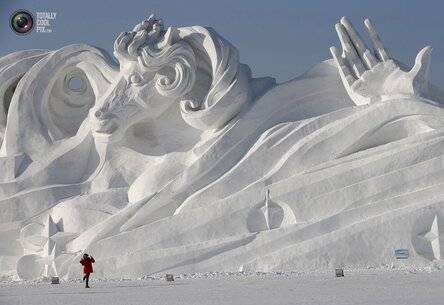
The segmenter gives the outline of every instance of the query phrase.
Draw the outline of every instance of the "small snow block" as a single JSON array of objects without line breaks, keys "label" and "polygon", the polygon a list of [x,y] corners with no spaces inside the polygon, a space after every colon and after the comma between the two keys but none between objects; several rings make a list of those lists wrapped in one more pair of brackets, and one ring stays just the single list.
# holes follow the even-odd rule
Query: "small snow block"
[{"label": "small snow block", "polygon": [[60,282],[59,281],[59,277],[52,277],[51,280],[51,284],[59,284]]},{"label": "small snow block", "polygon": [[339,268],[337,268],[336,270],[335,268],[335,273],[336,277],[344,277],[344,273],[343,269]]},{"label": "small snow block", "polygon": [[165,278],[167,282],[171,282],[174,281],[174,275],[172,274],[167,274],[166,273]]},{"label": "small snow block", "polygon": [[395,251],[395,255],[396,259],[408,259],[409,257],[409,250],[407,249],[396,249]]}]

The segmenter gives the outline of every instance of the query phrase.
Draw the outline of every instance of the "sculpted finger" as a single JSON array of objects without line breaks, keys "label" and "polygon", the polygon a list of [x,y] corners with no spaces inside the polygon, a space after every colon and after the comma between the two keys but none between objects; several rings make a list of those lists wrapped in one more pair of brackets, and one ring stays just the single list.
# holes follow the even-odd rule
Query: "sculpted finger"
[{"label": "sculpted finger", "polygon": [[364,52],[363,56],[363,60],[367,65],[369,69],[370,69],[375,66],[378,62],[378,61],[372,52],[368,49]]},{"label": "sculpted finger", "polygon": [[368,33],[373,43],[376,52],[378,56],[381,61],[386,61],[390,59],[389,55],[382,42],[373,25],[369,19],[365,19],[364,23]]},{"label": "sculpted finger", "polygon": [[125,35],[125,34],[123,31],[122,34],[121,32],[115,40],[114,45],[115,50],[121,42],[123,38]]},{"label": "sculpted finger", "polygon": [[429,45],[420,50],[416,57],[415,61],[415,65],[413,67],[409,72],[413,80],[415,87],[419,94],[426,95],[428,90],[429,84],[429,77],[431,61],[432,48]]},{"label": "sculpted finger", "polygon": [[377,64],[377,61],[373,54],[368,50],[368,48],[361,38],[359,34],[355,29],[352,23],[346,17],[342,17],[340,21],[344,27],[347,33],[361,60],[365,63],[367,68],[371,68]]},{"label": "sculpted finger", "polygon": [[410,72],[415,74],[415,75],[419,73],[424,75],[428,75],[430,67],[431,61],[432,48],[430,46],[426,46],[418,52],[418,53],[415,60],[415,64],[413,68],[412,68]]},{"label": "sculpted finger", "polygon": [[344,27],[340,23],[336,23],[335,27],[342,46],[343,51],[343,55],[348,61],[354,72],[357,77],[360,77],[366,70],[353,45]]},{"label": "sculpted finger", "polygon": [[337,66],[342,80],[345,86],[351,86],[356,80],[346,63],[344,59],[341,56],[336,48],[337,47],[330,47],[330,51]]}]

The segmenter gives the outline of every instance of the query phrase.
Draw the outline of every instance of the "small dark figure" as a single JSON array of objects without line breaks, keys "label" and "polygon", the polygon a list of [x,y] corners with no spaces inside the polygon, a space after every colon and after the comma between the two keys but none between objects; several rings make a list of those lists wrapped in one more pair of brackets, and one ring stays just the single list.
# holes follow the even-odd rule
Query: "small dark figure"
[{"label": "small dark figure", "polygon": [[89,279],[90,275],[93,271],[93,269],[92,264],[96,262],[95,261],[93,257],[85,253],[80,261],[80,264],[83,265],[83,269],[84,275],[83,280],[84,282],[86,279],[86,284],[85,288],[90,288],[89,285]]}]

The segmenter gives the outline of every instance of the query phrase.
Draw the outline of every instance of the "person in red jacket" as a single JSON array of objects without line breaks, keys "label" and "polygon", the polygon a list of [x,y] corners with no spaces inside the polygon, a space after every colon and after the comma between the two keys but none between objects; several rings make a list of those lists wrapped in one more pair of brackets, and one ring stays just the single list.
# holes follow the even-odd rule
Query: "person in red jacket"
[{"label": "person in red jacket", "polygon": [[83,265],[83,270],[84,274],[83,281],[87,280],[86,281],[86,285],[85,288],[90,288],[89,285],[89,281],[90,273],[94,272],[93,271],[93,269],[92,264],[96,262],[95,261],[93,257],[85,253],[84,255],[83,253],[83,257],[80,261],[80,264]]}]

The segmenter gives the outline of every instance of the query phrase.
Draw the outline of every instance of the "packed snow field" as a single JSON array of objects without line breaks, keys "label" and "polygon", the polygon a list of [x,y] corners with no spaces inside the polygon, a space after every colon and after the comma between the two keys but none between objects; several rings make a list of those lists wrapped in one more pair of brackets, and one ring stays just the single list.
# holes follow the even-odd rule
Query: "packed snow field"
[{"label": "packed snow field", "polygon": [[406,271],[392,271],[384,272],[372,270],[358,271],[346,271],[344,278],[335,278],[334,273],[298,274],[289,272],[281,273],[257,273],[253,274],[237,273],[213,274],[215,273],[198,274],[177,277],[174,282],[167,282],[160,278],[152,277],[135,280],[92,280],[90,289],[85,289],[80,281],[68,281],[57,285],[41,282],[4,282],[0,284],[0,305],[53,305],[57,304],[70,305],[88,304],[103,305],[131,305],[138,304],[151,305],[155,304],[182,305],[243,304],[241,305],[272,304],[338,304],[387,305],[398,304],[407,305],[411,304],[434,305],[442,304],[444,297],[444,271],[425,272]]}]

